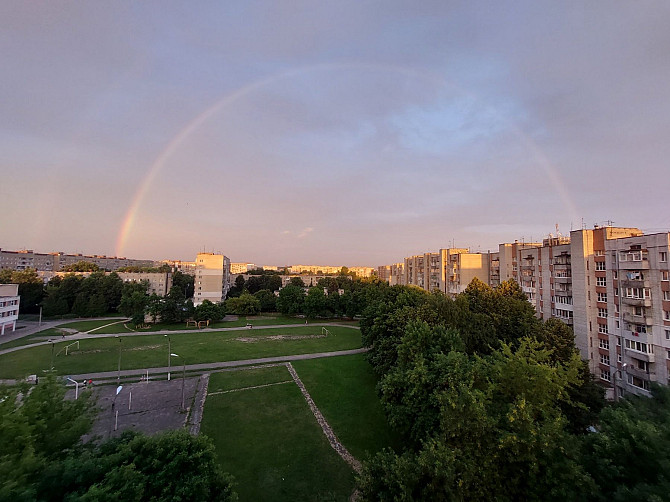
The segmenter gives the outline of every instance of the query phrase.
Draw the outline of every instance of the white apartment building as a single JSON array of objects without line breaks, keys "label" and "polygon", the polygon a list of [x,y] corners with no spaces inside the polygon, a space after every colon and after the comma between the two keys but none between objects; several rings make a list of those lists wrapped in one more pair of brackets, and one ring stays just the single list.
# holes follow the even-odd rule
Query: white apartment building
[{"label": "white apartment building", "polygon": [[19,312],[20,299],[18,292],[19,284],[0,284],[0,335],[4,335],[7,330],[15,331]]},{"label": "white apartment building", "polygon": [[228,258],[222,254],[206,253],[198,253],[196,260],[196,269],[194,285],[194,305],[200,305],[205,299],[217,304],[225,299],[229,288],[230,274],[230,262]]}]

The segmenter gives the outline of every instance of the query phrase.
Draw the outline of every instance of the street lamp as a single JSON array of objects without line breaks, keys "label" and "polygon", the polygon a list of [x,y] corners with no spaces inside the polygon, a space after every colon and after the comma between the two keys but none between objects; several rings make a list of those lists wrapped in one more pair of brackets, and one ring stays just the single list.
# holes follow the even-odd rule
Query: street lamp
[{"label": "street lamp", "polygon": [[[182,357],[183,364],[182,382],[181,395],[181,409],[184,410],[185,408],[185,358]],[[171,353],[170,355],[174,357],[181,357],[177,354]]]},{"label": "street lamp", "polygon": [[170,374],[171,366],[171,354],[170,343],[170,339],[169,335],[163,335],[167,338],[168,342],[168,367],[167,380],[170,381],[171,377],[171,372]]},{"label": "street lamp", "polygon": [[117,375],[117,387],[120,383],[120,379],[121,363],[121,353],[122,345],[121,347],[122,338],[117,335],[116,338],[118,338],[119,342],[118,366]]},{"label": "street lamp", "polygon": [[47,341],[50,342],[52,346],[51,357],[50,371],[53,371],[54,367],[54,356],[55,344],[54,340],[50,339]]}]

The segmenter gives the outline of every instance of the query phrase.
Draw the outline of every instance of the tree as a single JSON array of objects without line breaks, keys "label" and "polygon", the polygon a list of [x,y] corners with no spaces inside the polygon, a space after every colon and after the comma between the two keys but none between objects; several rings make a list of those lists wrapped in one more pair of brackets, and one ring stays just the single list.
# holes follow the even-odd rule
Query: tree
[{"label": "tree", "polygon": [[602,411],[596,433],[587,434],[583,447],[584,456],[583,464],[590,473],[599,488],[593,500],[622,502],[630,500],[662,501],[667,499],[670,492],[670,389],[653,384],[651,390],[652,398],[631,395]]},{"label": "tree", "polygon": [[314,318],[325,315],[327,300],[322,288],[318,287],[313,287],[308,290],[308,292],[304,300],[304,313],[310,318]]},{"label": "tree", "polygon": [[62,271],[69,272],[95,272],[100,270],[99,266],[93,263],[81,260],[73,264],[62,267]]},{"label": "tree", "polygon": [[248,293],[243,293],[240,297],[227,299],[225,303],[225,309],[227,313],[242,315],[255,315],[259,313],[261,305],[259,299]]},{"label": "tree", "polygon": [[289,284],[298,287],[303,288],[307,287],[306,286],[302,278],[298,276],[295,276],[290,279]]},{"label": "tree", "polygon": [[279,311],[283,314],[293,315],[302,312],[305,294],[303,288],[290,284],[280,290],[276,304]]},{"label": "tree", "polygon": [[69,307],[66,300],[62,295],[59,287],[50,285],[46,289],[46,295],[42,302],[43,308],[43,312],[45,316],[61,316],[69,313]]},{"label": "tree", "polygon": [[133,291],[131,294],[123,294],[119,308],[119,311],[124,315],[131,318],[131,322],[136,325],[144,322],[144,315],[148,302],[149,298],[145,293],[138,291]]},{"label": "tree", "polygon": [[204,300],[202,303],[195,307],[194,315],[194,319],[198,321],[203,321],[207,320],[212,321],[217,321],[221,319],[225,314],[224,309],[208,300]]},{"label": "tree", "polygon": [[96,317],[104,315],[107,311],[107,307],[104,296],[96,292],[89,300],[86,309],[86,316],[91,317]]},{"label": "tree", "polygon": [[276,312],[276,302],[277,298],[274,293],[268,289],[264,289],[256,292],[254,295],[258,300],[260,305],[260,312]]},{"label": "tree", "polygon": [[172,287],[178,288],[183,294],[186,299],[193,297],[194,293],[194,276],[182,273],[181,271],[176,271],[172,276]]},{"label": "tree", "polygon": [[49,466],[60,461],[77,445],[81,436],[90,429],[93,415],[93,405],[87,393],[83,393],[78,400],[64,400],[65,388],[57,382],[55,375],[40,376],[39,385],[29,389],[25,385],[17,387],[0,387],[0,440],[2,444],[0,451],[0,500],[37,500],[38,486],[43,472]]},{"label": "tree", "polygon": [[193,436],[183,429],[149,437],[129,431],[124,432],[121,437],[110,440],[97,447],[83,449],[77,457],[71,456],[64,462],[51,466],[44,475],[39,494],[50,500],[149,500],[212,501],[221,502],[238,500],[232,488],[232,478],[223,472],[217,462],[212,441],[203,436]]},{"label": "tree", "polygon": [[38,276],[36,270],[28,267],[27,269],[19,271],[11,271],[11,276],[3,272],[0,282],[5,282],[19,285],[18,292],[21,297],[19,309],[21,313],[37,312],[39,304],[41,303],[44,293],[44,287],[42,279]]}]

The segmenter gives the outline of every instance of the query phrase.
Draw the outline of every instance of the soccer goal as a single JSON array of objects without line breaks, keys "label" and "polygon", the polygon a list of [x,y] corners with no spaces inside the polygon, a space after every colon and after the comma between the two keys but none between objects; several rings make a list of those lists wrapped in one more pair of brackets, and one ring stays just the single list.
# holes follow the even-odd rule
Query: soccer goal
[{"label": "soccer goal", "polygon": [[322,327],[322,331],[321,334],[326,336],[330,336],[330,332],[329,331],[326,327]]}]

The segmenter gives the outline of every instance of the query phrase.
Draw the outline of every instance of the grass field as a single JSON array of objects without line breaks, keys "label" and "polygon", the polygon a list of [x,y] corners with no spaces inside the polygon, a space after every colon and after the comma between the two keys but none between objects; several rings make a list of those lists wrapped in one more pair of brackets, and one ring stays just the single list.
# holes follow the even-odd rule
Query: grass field
[{"label": "grass field", "polygon": [[[86,332],[93,329],[113,323],[118,323],[121,327],[123,324],[120,319],[107,319],[105,320],[89,320],[77,321],[64,324],[57,326],[60,328],[64,328],[75,329],[81,332]],[[100,332],[100,330],[97,330],[96,333]]]},{"label": "grass field", "polygon": [[340,440],[355,457],[362,460],[386,447],[397,449],[400,445],[399,438],[389,427],[375,390],[377,379],[366,359],[364,354],[351,355],[291,362],[317,406],[338,436]]},{"label": "grass field", "polygon": [[[346,501],[353,490],[354,473],[330,446],[296,385],[291,383],[208,396],[200,432],[211,437],[215,444],[219,460],[225,470],[236,476],[236,489],[242,502],[263,500],[282,501]],[[292,379],[284,366],[271,368],[212,374],[209,392],[219,389],[231,389]]]},{"label": "grass field", "polygon": [[[290,328],[274,328],[258,330],[241,330],[222,332],[188,332],[171,334],[171,351],[180,355],[190,364],[342,350],[361,347],[360,331],[349,327],[329,327],[330,336],[321,339],[321,328],[317,326],[301,326]],[[67,356],[60,355],[54,359],[54,368],[61,374],[74,374],[117,370],[119,348],[121,348],[121,369],[136,369],[167,366],[167,338],[162,335],[137,335],[80,340],[80,349]],[[0,356],[0,378],[21,378],[26,375],[38,373],[50,367],[52,350],[49,344]],[[54,344],[54,353],[58,353],[65,345],[72,342],[67,339]],[[295,338],[272,339],[280,335]],[[181,361],[173,360],[173,364],[179,365]]]},{"label": "grass field", "polygon": [[[249,323],[255,326],[282,325],[297,324],[304,324],[306,320],[293,317],[278,315],[268,316],[240,316],[237,320],[213,322],[207,328],[227,328],[244,327]],[[164,323],[160,323],[154,324],[147,328],[138,331],[146,332],[166,330],[179,331],[199,331],[198,328],[191,326],[187,327],[185,322],[168,324]],[[124,327],[122,323],[110,326],[96,331],[96,333],[114,334],[132,331]],[[357,325],[357,322],[347,321],[334,321],[346,325]],[[313,321],[309,320],[308,324],[324,321]]]}]

